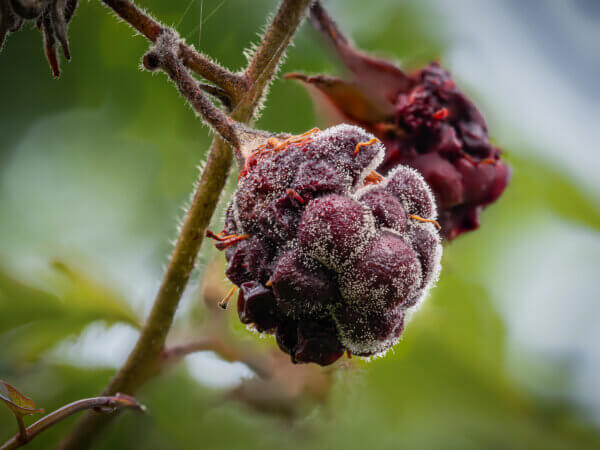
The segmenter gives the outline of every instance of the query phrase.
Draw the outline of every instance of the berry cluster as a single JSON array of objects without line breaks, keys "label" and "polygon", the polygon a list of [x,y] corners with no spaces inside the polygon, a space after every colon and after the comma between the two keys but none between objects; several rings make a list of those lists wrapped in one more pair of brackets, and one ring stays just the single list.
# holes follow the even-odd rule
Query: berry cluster
[{"label": "berry cluster", "polygon": [[500,160],[501,150],[489,143],[487,126],[483,117],[470,100],[458,89],[447,71],[443,70],[436,62],[410,76],[413,85],[408,91],[399,94],[394,105],[396,114],[392,120],[383,126],[374,125],[378,135],[386,144],[387,152],[380,169],[384,174],[400,163],[418,169],[434,192],[438,203],[444,235],[449,240],[464,232],[479,228],[479,213],[484,206],[496,201],[506,188],[509,177],[509,168]]},{"label": "berry cluster", "polygon": [[478,228],[481,210],[498,199],[507,186],[510,175],[509,167],[500,160],[501,150],[490,144],[485,120],[473,103],[459,90],[447,72],[434,63],[412,74],[407,74],[390,62],[372,57],[355,49],[341,33],[319,3],[315,2],[311,9],[311,16],[315,25],[329,40],[344,63],[353,73],[355,79],[348,81],[323,75],[310,77],[300,74],[288,74],[288,78],[298,79],[314,88],[310,91],[320,93],[318,100],[325,100],[335,120],[356,123],[373,133],[385,144],[387,151],[379,169],[384,175],[400,164],[415,168],[423,175],[436,197],[443,237],[450,240],[461,234]]},{"label": "berry cluster", "polygon": [[26,20],[30,20],[35,22],[38,29],[43,32],[46,55],[54,77],[58,78],[60,74],[60,69],[56,47],[56,40],[60,43],[65,56],[69,61],[70,55],[67,28],[78,5],[78,0],[0,0],[0,49],[1,49],[7,34],[20,30]]},{"label": "berry cluster", "polygon": [[282,141],[271,138],[248,158],[240,176],[238,187],[227,210],[224,231],[218,235],[210,234],[219,249],[226,249],[227,277],[240,288],[238,310],[240,320],[259,331],[274,334],[281,349],[290,355],[293,362],[313,362],[323,365],[334,363],[346,349],[351,355],[368,356],[383,353],[397,342],[403,330],[406,309],[418,303],[438,275],[441,246],[435,220],[436,211],[433,197],[421,176],[412,169],[399,165],[384,178],[373,170],[381,161],[385,150],[379,140],[356,126],[340,125],[320,132],[316,130]]}]

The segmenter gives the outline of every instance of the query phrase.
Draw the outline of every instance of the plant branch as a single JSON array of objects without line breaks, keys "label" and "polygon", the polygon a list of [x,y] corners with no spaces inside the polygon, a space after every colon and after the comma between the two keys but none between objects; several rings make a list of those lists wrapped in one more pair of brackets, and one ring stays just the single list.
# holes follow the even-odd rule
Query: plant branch
[{"label": "plant branch", "polygon": [[84,410],[93,409],[100,412],[111,412],[115,410],[124,408],[137,410],[142,412],[146,411],[145,407],[137,402],[135,398],[124,395],[118,394],[116,396],[100,397],[79,400],[70,404],[66,405],[47,415],[25,429],[23,422],[20,422],[20,432],[15,435],[1,446],[0,450],[5,450],[19,448],[32,440],[38,435],[47,429],[72,415]]},{"label": "plant branch", "polygon": [[143,57],[143,64],[146,69],[152,71],[161,69],[174,81],[180,92],[198,114],[224,139],[233,147],[239,147],[239,142],[235,127],[235,122],[227,116],[213,104],[201,90],[196,81],[176,56],[174,52],[178,42],[178,35],[172,29],[165,29],[157,40],[154,48]]},{"label": "plant branch", "polygon": [[19,430],[19,432],[14,438],[19,442],[24,443],[28,442],[29,438],[27,429],[25,425],[24,420],[22,415],[15,415],[17,422]]},{"label": "plant branch", "polygon": [[[188,45],[183,42],[179,42],[179,55],[181,59],[182,63],[199,75],[207,80],[223,89],[234,100],[238,98],[243,93],[245,85],[245,79],[233,73],[214,62],[205,56],[198,53],[193,47]],[[118,15],[135,29],[149,40],[153,42],[158,38],[165,29],[165,27],[128,0],[101,0]]]},{"label": "plant branch", "polygon": [[265,33],[259,46],[244,73],[249,87],[238,107],[240,116],[245,120],[250,120],[260,103],[266,88],[275,74],[297,28],[306,13],[308,7],[312,0],[298,0],[294,1],[284,0],[282,4]]},{"label": "plant branch", "polygon": [[165,368],[170,366],[180,361],[188,355],[202,351],[213,351],[224,360],[229,362],[233,362],[237,361],[245,364],[261,378],[266,379],[271,377],[271,369],[268,360],[253,352],[248,349],[232,345],[223,338],[215,336],[206,336],[185,344],[176,345],[166,349],[162,352],[163,364]]},{"label": "plant branch", "polygon": [[[205,166],[151,311],[134,348],[125,363],[105,390],[103,395],[111,395],[117,392],[134,393],[151,377],[158,372],[161,354],[179,302],[192,272],[205,230],[212,218],[232,164],[232,151],[222,138],[215,136]],[[291,40],[307,10],[310,0],[283,0],[259,47],[250,64],[251,70],[245,71],[247,83],[240,101],[235,104],[232,118],[246,124],[252,117],[265,88],[275,72],[285,49]],[[87,414],[76,426],[60,447],[64,450],[81,450],[88,447],[94,438],[110,421],[111,417]],[[126,20],[142,14],[135,6],[124,0],[102,0],[109,6],[113,5],[118,14]],[[154,33],[157,28],[150,22],[141,22],[140,27]],[[193,62],[188,61],[186,50],[179,55],[185,64],[195,70]],[[226,90],[218,81],[205,77]],[[159,36],[149,35],[150,40]],[[119,13],[125,10],[129,15]]]}]

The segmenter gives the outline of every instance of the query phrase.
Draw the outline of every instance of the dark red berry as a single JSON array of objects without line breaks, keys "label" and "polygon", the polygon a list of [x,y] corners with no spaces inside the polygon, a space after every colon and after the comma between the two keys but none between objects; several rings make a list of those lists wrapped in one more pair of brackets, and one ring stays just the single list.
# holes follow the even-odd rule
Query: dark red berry
[{"label": "dark red berry", "polygon": [[296,250],[290,250],[282,255],[277,262],[271,279],[272,287],[279,309],[285,314],[293,318],[308,317],[322,315],[326,307],[339,301],[335,276],[316,261],[311,261],[309,266],[302,260],[306,259]]},{"label": "dark red berry", "polygon": [[313,160],[309,160],[301,165],[292,185],[292,189],[307,201],[312,199],[329,193],[334,194],[343,194],[351,189],[352,183],[351,178],[336,170],[325,161]]},{"label": "dark red berry", "polygon": [[275,332],[278,345],[296,363],[332,364],[346,350],[363,356],[378,354],[390,348],[398,339],[403,328],[404,310],[422,297],[438,274],[441,249],[438,233],[433,224],[435,217],[434,198],[420,175],[412,169],[398,167],[386,179],[372,170],[385,151],[378,140],[357,127],[342,125],[320,132],[314,131],[282,141],[272,138],[252,154],[241,172],[237,189],[225,215],[225,230],[219,234],[208,233],[216,242],[217,248],[226,249],[227,277],[240,287],[238,309],[241,322],[253,325],[260,331]]},{"label": "dark red berry", "polygon": [[272,269],[271,264],[273,255],[273,251],[270,247],[269,242],[258,238],[256,235],[230,246],[225,253],[228,260],[228,265],[226,271],[227,277],[235,284],[240,285],[245,282],[255,280],[264,283],[268,282]]},{"label": "dark red berry", "polygon": [[258,331],[272,331],[277,325],[276,308],[275,299],[271,290],[267,288],[263,285],[254,281],[244,283],[240,286],[240,290],[238,298],[238,314],[241,322],[245,324],[254,324]]},{"label": "dark red berry", "polygon": [[388,228],[402,233],[405,230],[408,218],[403,206],[399,199],[391,193],[381,188],[375,187],[364,192],[360,197],[360,201],[370,209],[376,221],[377,225],[381,228]]},{"label": "dark red berry", "polygon": [[413,297],[421,287],[421,267],[417,256],[410,246],[398,235],[391,232],[382,232],[373,241],[362,255],[358,258],[340,276],[340,290],[345,299],[353,304],[364,305],[369,309],[377,305],[382,309],[395,307]]},{"label": "dark red berry", "polygon": [[403,307],[388,309],[365,308],[355,304],[341,305],[335,312],[335,320],[338,327],[340,340],[345,347],[353,354],[359,356],[370,356],[383,353],[393,346],[399,339],[404,328],[405,311]]},{"label": "dark red berry", "polygon": [[342,356],[345,349],[338,340],[336,328],[334,322],[314,321],[300,321],[298,325],[298,330],[297,334],[298,338],[297,344],[294,350],[293,359],[297,362],[313,362],[323,366],[330,365]]},{"label": "dark red berry", "polygon": [[329,195],[314,200],[307,205],[298,229],[298,240],[301,247],[304,251],[330,269],[340,269],[363,251],[375,234],[374,218],[368,208],[358,201],[346,196],[334,195]]}]

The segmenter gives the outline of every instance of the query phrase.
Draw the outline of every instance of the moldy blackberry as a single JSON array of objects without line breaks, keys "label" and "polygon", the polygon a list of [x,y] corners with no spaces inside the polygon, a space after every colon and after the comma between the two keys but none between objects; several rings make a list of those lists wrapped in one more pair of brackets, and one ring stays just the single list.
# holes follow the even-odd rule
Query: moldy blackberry
[{"label": "moldy blackberry", "polygon": [[321,365],[332,364],[346,351],[359,356],[382,354],[397,342],[403,330],[406,311],[421,300],[438,275],[441,249],[434,198],[422,177],[413,169],[403,166],[393,168],[385,178],[373,170],[381,163],[385,151],[384,146],[374,136],[355,126],[340,125],[323,131],[315,130],[283,140],[270,138],[247,158],[239,177],[238,187],[227,209],[224,230],[218,234],[207,232],[219,249],[225,250],[228,263],[226,275],[239,288],[238,311],[240,320],[259,331],[275,335],[280,348],[291,356],[293,362],[314,362]]}]

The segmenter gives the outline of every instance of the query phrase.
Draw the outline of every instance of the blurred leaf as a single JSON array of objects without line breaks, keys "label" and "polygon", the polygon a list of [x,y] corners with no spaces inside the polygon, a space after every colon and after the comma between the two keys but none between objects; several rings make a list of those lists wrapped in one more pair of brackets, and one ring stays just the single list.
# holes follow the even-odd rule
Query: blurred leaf
[{"label": "blurred leaf", "polygon": [[518,190],[519,196],[519,209],[532,211],[538,208],[546,208],[565,220],[575,222],[600,231],[600,200],[585,189],[574,179],[563,173],[557,168],[553,167],[542,161],[524,156],[527,152],[519,152],[519,157],[512,152],[508,158],[514,169],[514,174],[512,182]]},{"label": "blurred leaf", "polygon": [[32,400],[21,393],[15,388],[9,384],[1,380],[0,381],[0,398],[12,411],[17,416],[31,415],[38,413],[44,413],[44,410],[36,408],[35,404]]},{"label": "blurred leaf", "polygon": [[0,270],[0,344],[3,349],[3,356],[25,361],[35,360],[45,351],[49,349],[68,336],[78,333],[91,322],[102,320],[108,323],[125,322],[135,326],[139,326],[139,320],[131,310],[123,298],[107,287],[79,272],[68,268],[63,263],[55,263],[59,277],[51,277],[48,288],[38,287],[16,279]]}]

